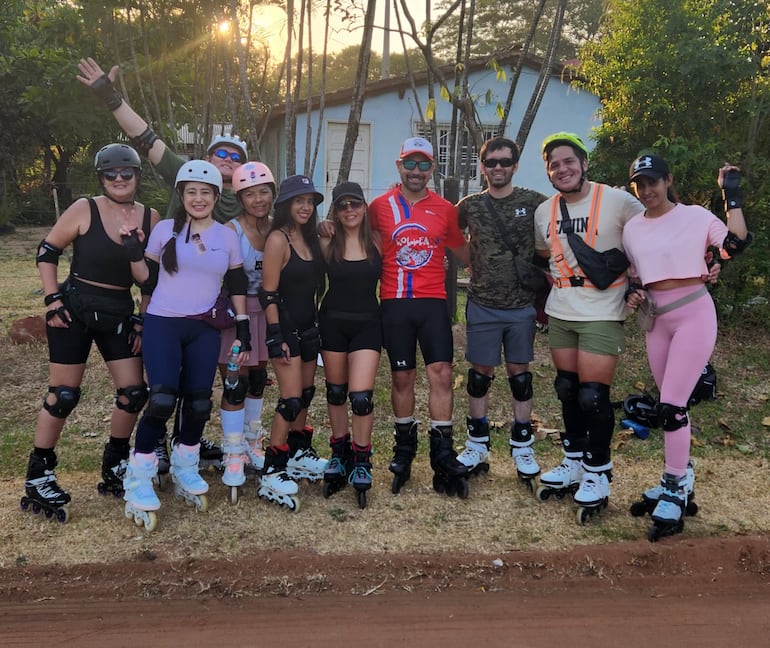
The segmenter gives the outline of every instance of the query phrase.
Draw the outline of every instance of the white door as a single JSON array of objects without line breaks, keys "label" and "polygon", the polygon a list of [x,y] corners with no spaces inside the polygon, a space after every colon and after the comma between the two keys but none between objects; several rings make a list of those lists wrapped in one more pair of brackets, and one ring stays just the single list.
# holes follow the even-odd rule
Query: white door
[{"label": "white door", "polygon": [[[338,176],[347,127],[347,122],[327,122],[327,129],[325,163],[326,173],[326,184],[324,191],[327,200],[326,205],[330,204],[332,191]],[[373,197],[369,195],[370,180],[371,125],[367,123],[361,123],[356,143],[349,177],[350,181],[359,183],[364,191],[364,195],[369,201]]]}]

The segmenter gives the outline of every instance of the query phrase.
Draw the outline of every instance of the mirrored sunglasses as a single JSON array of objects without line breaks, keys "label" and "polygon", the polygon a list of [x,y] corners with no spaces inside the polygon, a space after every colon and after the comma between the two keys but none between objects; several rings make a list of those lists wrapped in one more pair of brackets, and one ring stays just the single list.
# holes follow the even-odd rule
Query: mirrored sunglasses
[{"label": "mirrored sunglasses", "polygon": [[231,152],[224,149],[216,149],[213,153],[214,156],[223,160],[227,159],[228,157],[234,162],[239,163],[243,161],[240,153],[235,152]]},{"label": "mirrored sunglasses", "polygon": [[337,202],[335,207],[339,210],[357,209],[363,206],[364,202],[360,200],[352,199]]},{"label": "mirrored sunglasses", "polygon": [[135,175],[135,169],[131,168],[127,168],[119,171],[113,170],[105,170],[101,172],[104,178],[109,181],[115,181],[119,175],[121,179],[125,181],[132,179]]},{"label": "mirrored sunglasses", "polygon": [[407,170],[410,171],[414,170],[416,167],[420,172],[425,172],[430,170],[433,164],[431,161],[424,160],[420,161],[407,159],[401,161],[402,166]]},{"label": "mirrored sunglasses", "polygon": [[481,162],[487,168],[495,168],[498,164],[504,168],[511,168],[514,164],[514,160],[511,158],[503,158],[499,159],[486,159]]}]

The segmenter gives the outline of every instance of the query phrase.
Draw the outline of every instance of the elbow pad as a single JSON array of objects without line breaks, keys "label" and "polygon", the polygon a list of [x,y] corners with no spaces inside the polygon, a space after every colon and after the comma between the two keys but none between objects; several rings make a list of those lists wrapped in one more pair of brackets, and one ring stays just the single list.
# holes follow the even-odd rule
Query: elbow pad
[{"label": "elbow pad", "polygon": [[729,231],[721,247],[732,257],[744,251],[753,240],[752,234],[748,231],[745,239],[740,239],[732,232]]},{"label": "elbow pad", "polygon": [[140,155],[147,157],[155,141],[159,140],[159,138],[149,125],[146,130],[138,136],[129,138],[130,142]]},{"label": "elbow pad", "polygon": [[248,286],[248,280],[242,266],[228,269],[224,277],[224,284],[230,295],[246,295]]},{"label": "elbow pad", "polygon": [[267,307],[271,304],[280,305],[281,301],[280,295],[278,291],[267,291],[260,287],[258,294],[258,298],[263,311],[266,311]]},{"label": "elbow pad", "polygon": [[59,258],[63,252],[63,249],[48,243],[45,239],[41,241],[38,247],[36,258],[36,266],[40,263],[50,263],[58,266]]},{"label": "elbow pad", "polygon": [[158,282],[159,270],[159,262],[146,258],[145,259],[149,272],[148,278],[140,287],[141,294],[148,296],[152,294]]}]

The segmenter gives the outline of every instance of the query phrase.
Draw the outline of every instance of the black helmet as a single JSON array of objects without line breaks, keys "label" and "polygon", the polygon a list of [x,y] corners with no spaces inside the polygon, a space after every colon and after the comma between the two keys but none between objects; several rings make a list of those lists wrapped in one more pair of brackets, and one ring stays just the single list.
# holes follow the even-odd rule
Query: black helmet
[{"label": "black helmet", "polygon": [[701,374],[688,402],[688,406],[694,405],[702,401],[714,400],[717,396],[717,376],[714,367],[708,362]]},{"label": "black helmet", "polygon": [[623,402],[623,408],[625,417],[642,425],[652,428],[658,427],[659,423],[657,409],[658,403],[653,397],[646,393],[644,394],[630,394]]},{"label": "black helmet", "polygon": [[114,143],[105,146],[99,150],[95,157],[94,164],[97,173],[115,168],[132,167],[141,170],[141,160],[137,152],[131,147],[125,144],[118,143]]}]

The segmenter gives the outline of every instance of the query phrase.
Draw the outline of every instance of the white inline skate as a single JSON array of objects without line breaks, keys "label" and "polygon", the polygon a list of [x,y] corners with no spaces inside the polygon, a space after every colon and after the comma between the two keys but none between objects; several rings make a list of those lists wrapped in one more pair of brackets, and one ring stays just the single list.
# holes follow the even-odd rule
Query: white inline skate
[{"label": "white inline skate", "polygon": [[228,434],[224,435],[223,452],[223,464],[224,468],[222,476],[222,483],[230,488],[230,500],[231,504],[237,504],[239,497],[239,489],[245,482],[246,478],[244,470],[246,459],[245,449],[246,443],[243,434]]},{"label": "white inline skate", "polygon": [[466,466],[469,476],[489,472],[490,440],[488,422],[484,419],[476,419],[466,416],[467,434],[464,451],[457,456],[457,461]]},{"label": "white inline skate", "polygon": [[280,450],[272,446],[266,450],[264,471],[259,480],[259,486],[257,492],[258,497],[285,507],[294,512],[298,511],[300,507],[300,502],[296,495],[298,491],[298,484],[285,472],[288,459],[288,451]]},{"label": "white inline skate", "polygon": [[156,512],[160,507],[160,502],[154,490],[153,483],[158,473],[158,460],[155,452],[149,453],[133,453],[130,457],[125,473],[123,484],[125,505],[124,512],[126,518],[133,519],[137,526],[143,526],[148,531],[154,531],[157,527],[158,518]]},{"label": "white inline skate", "polygon": [[583,467],[583,474],[580,485],[574,496],[574,500],[578,507],[576,518],[579,525],[584,525],[588,520],[607,508],[610,491],[610,483],[612,479],[611,463],[599,467],[587,466],[584,462]]},{"label": "white inline skate", "polygon": [[312,445],[313,428],[308,425],[301,431],[290,431],[288,443],[290,448],[288,462],[286,466],[286,471],[293,480],[298,481],[304,479],[313,482],[322,480],[328,467],[329,461],[319,456]]},{"label": "white inline skate", "polygon": [[247,463],[246,469],[256,473],[263,471],[265,460],[264,441],[267,436],[267,432],[264,428],[259,420],[253,420],[244,425],[245,450]]},{"label": "white inline skate", "polygon": [[206,512],[208,508],[208,500],[205,494],[209,491],[209,486],[199,473],[200,443],[190,447],[181,443],[176,443],[172,447],[170,466],[170,474],[175,486],[175,494],[183,499],[189,504],[196,507],[199,512]]},{"label": "white inline skate", "polygon": [[582,460],[582,453],[565,454],[564,459],[560,465],[540,476],[540,485],[536,492],[537,499],[544,502],[552,496],[559,501],[567,495],[575,493],[579,489],[583,473]]}]

